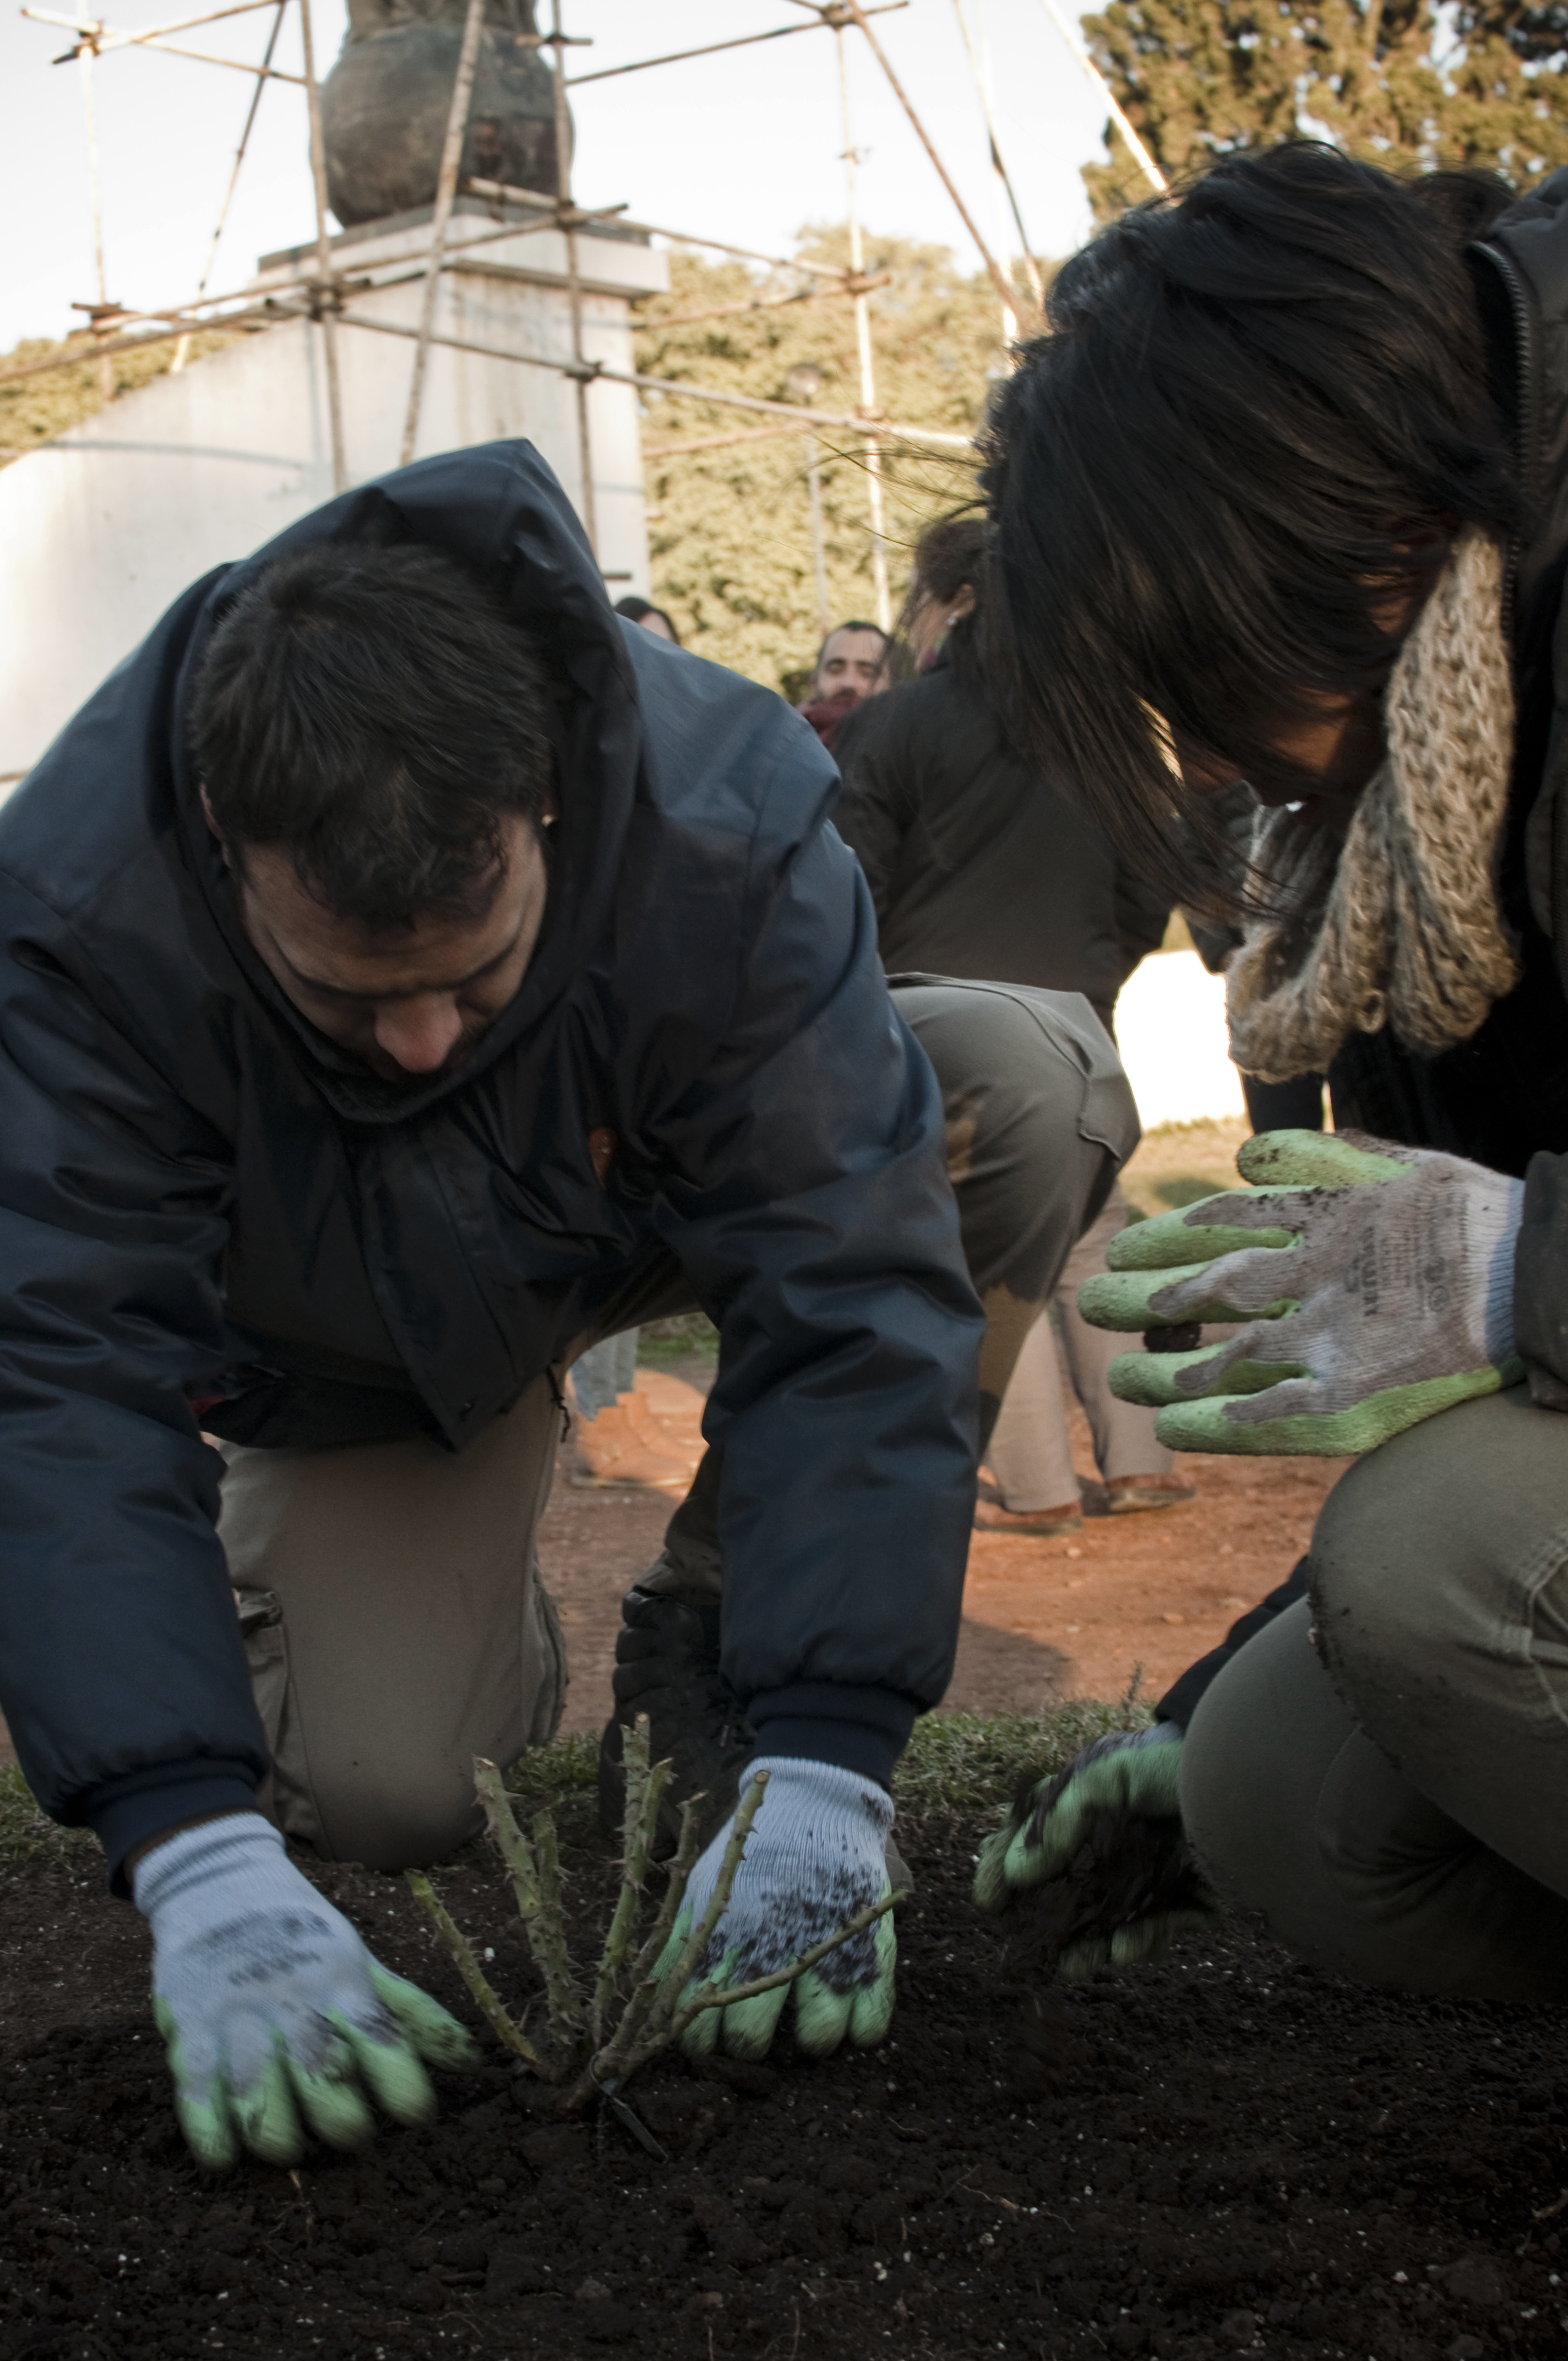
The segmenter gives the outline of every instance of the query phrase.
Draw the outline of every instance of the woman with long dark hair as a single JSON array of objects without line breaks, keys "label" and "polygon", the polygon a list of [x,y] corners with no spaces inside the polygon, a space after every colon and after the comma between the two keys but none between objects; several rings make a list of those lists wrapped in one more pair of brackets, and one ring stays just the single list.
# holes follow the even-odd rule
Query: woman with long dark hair
[{"label": "woman with long dark hair", "polygon": [[[997,401],[987,470],[1015,701],[1038,743],[1061,752],[1099,821],[1133,860],[1244,931],[1227,976],[1234,1055],[1265,1079],[1327,1071],[1339,1137],[1280,1132],[1248,1144],[1243,1190],[1127,1232],[1120,1268],[1085,1290],[1084,1309],[1106,1326],[1160,1331],[1117,1375],[1177,1447],[1360,1454],[1324,1507],[1306,1565],[1171,1693],[1152,1732],[1099,1753],[1024,1805],[986,1850],[980,1892],[993,1906],[1053,1872],[1100,1813],[1162,1822],[1171,1841],[1143,1904],[1107,1921],[1085,1956],[1135,1957],[1199,1894],[1185,1846],[1222,1891],[1266,1912],[1287,1942],[1354,1975],[1405,1989],[1561,2001],[1568,1992],[1568,816],[1558,811],[1568,717],[1568,173],[1522,199],[1479,173],[1407,181],[1306,142],[1222,162],[1183,193],[1128,214],[1064,268],[1050,296],[1049,328]],[[1238,884],[1216,806],[1242,780],[1257,801],[1250,863]],[[1246,1324],[1206,1354],[1182,1327],[1225,1317]]]},{"label": "woman with long dark hair", "polygon": [[[861,705],[840,727],[834,751],[845,781],[834,822],[865,869],[878,918],[880,952],[890,972],[933,972],[1082,994],[1113,1039],[1113,1009],[1126,977],[1164,939],[1170,899],[1130,875],[1055,765],[1036,768],[1014,746],[993,682],[989,646],[989,533],[983,517],[967,511],[937,519],[917,538],[899,634],[919,664],[918,677]],[[1174,1474],[1147,1408],[1120,1401],[1106,1387],[1112,1341],[1078,1316],[1078,1286],[1104,1265],[1104,1251],[1130,1217],[1116,1186],[1068,1257],[1051,1297],[1024,1340],[990,1444],[991,1487],[976,1505],[977,1528],[1050,1535],[1078,1531],[1084,1518],[1069,1433],[1064,1374],[1088,1416],[1106,1508],[1113,1514],[1164,1510],[1192,1499],[1192,1484]]]}]

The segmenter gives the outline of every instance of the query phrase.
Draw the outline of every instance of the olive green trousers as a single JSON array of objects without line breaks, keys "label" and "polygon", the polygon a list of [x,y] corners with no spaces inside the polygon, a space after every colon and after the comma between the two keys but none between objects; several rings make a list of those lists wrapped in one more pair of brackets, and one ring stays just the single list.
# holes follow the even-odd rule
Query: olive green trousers
[{"label": "olive green trousers", "polygon": [[1307,1958],[1370,1983],[1411,1992],[1520,2001],[1568,2001],[1568,1415],[1536,1408],[1522,1387],[1443,1412],[1359,1460],[1326,1500],[1311,1543],[1311,1594],[1248,1642],[1213,1681],[1195,1709],[1183,1752],[1182,1806],[1189,1835],[1212,1878],[1231,1901],[1263,1912],[1276,1936]]}]

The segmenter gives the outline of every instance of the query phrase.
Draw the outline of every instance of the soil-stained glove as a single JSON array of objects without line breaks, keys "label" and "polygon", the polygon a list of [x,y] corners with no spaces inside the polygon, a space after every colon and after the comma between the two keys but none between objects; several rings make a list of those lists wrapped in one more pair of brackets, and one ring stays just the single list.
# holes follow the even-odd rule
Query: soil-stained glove
[{"label": "soil-stained glove", "polygon": [[1523,1205],[1523,1182],[1451,1156],[1343,1134],[1281,1130],[1246,1141],[1236,1160],[1252,1191],[1223,1193],[1124,1229],[1108,1249],[1109,1270],[1084,1282],[1078,1301],[1084,1319],[1105,1329],[1146,1330],[1194,1323],[1247,1321],[1240,1334],[1212,1349],[1124,1355],[1111,1365],[1110,1386],[1123,1399],[1160,1409],[1156,1433],[1168,1447],[1192,1451],[1334,1455],[1365,1452],[1434,1413],[1520,1379],[1512,1314],[1513,1260]]},{"label": "soil-stained glove", "polygon": [[[793,1758],[758,1757],[748,1769],[770,1774],[728,1905],[687,1990],[707,1982],[737,1986],[782,1969],[889,1894],[884,1846],[894,1817],[892,1799],[877,1783],[839,1767]],[[855,2047],[873,2047],[887,2032],[894,2008],[896,1940],[890,1911],[792,1983],[751,1999],[705,2010],[686,2028],[682,2046],[693,2056],[719,2048],[732,2057],[757,2060],[766,2055],[793,1992],[795,2039],[809,2055],[827,2056],[847,2039]],[[672,1966],[713,1895],[730,1828],[728,1823],[696,1862],[662,1969]]]},{"label": "soil-stained glove", "polygon": [[280,1833],[258,1814],[235,1814],[185,1829],[146,1853],[133,1872],[135,1900],[152,1928],[154,2014],[166,2044],[181,2126],[200,2162],[215,2170],[232,2166],[244,2145],[273,2165],[296,2162],[305,2143],[302,2123],[330,2147],[355,2148],[373,2136],[374,2119],[359,2079],[388,2113],[404,2124],[428,2120],[437,2104],[421,2058],[448,2071],[477,2065],[477,2048],[461,2026],[423,1992],[381,1967],[347,1920],[289,1862]]},{"label": "soil-stained glove", "polygon": [[1068,1978],[1086,1976],[1102,1965],[1124,1965],[1158,1957],[1177,1928],[1208,1923],[1217,1909],[1191,1859],[1180,1821],[1179,1795],[1182,1731],[1173,1723],[1159,1722],[1141,1731],[1114,1733],[1084,1746],[1060,1773],[1026,1782],[1002,1825],[982,1842],[972,1891],[978,1906],[994,1915],[1023,1907],[1030,1917],[1029,1943],[1045,1963]]}]

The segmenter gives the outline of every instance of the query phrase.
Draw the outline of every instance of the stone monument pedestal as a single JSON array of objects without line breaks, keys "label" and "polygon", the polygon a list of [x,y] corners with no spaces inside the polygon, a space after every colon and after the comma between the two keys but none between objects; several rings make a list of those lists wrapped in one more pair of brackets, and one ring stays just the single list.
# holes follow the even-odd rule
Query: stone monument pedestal
[{"label": "stone monument pedestal", "polygon": [[[321,326],[294,318],[137,390],[0,473],[0,783],[25,772],[112,666],[131,651],[181,589],[216,565],[240,557],[334,495]],[[415,352],[412,336],[377,333],[356,320],[417,328],[430,215],[422,212],[362,226],[334,240],[334,262],[349,285],[336,334],[349,484],[360,483],[397,467]],[[492,210],[463,198],[451,219],[434,333],[541,358],[572,357],[565,236],[515,214],[504,237]],[[576,385],[555,369],[431,346],[415,456],[521,435],[542,450],[581,514],[582,479]],[[598,381],[587,392],[598,557],[611,597],[650,589],[637,401],[634,388]],[[585,357],[621,370],[632,368],[630,298],[667,287],[665,258],[635,235],[603,227],[576,233]],[[255,287],[286,303],[301,300],[288,282],[314,269],[314,247],[265,257]],[[402,282],[356,289],[358,276]]]}]

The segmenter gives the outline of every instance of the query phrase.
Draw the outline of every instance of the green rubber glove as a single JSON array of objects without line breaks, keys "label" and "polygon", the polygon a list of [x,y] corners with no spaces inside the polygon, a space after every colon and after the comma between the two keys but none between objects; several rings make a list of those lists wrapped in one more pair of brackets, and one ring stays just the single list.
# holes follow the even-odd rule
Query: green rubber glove
[{"label": "green rubber glove", "polygon": [[133,1872],[136,1900],[154,1933],[154,2015],[166,2044],[179,2122],[197,2159],[211,2169],[228,2169],[246,2147],[274,2166],[298,2162],[309,2132],[330,2147],[355,2149],[372,2138],[376,2122],[366,2092],[397,2121],[414,2124],[433,2117],[437,2103],[422,2060],[447,2070],[470,2070],[481,2061],[476,2043],[437,2002],[375,1960],[349,1922],[289,1862],[280,1834],[259,1815],[237,1813],[184,1829],[145,1854]]},{"label": "green rubber glove", "polygon": [[1283,1130],[1247,1140],[1236,1161],[1251,1190],[1223,1193],[1124,1229],[1108,1249],[1109,1270],[1084,1282],[1078,1303],[1084,1319],[1103,1328],[1145,1331],[1204,1322],[1247,1322],[1240,1335],[1210,1349],[1127,1354],[1113,1362],[1108,1381],[1118,1397],[1158,1409],[1157,1437],[1173,1450],[1332,1455],[1366,1452],[1422,1419],[1522,1378],[1512,1331],[1513,1257],[1523,1207],[1523,1183],[1453,1157],[1343,1134]]},{"label": "green rubber glove", "polygon": [[992,1914],[1012,1912],[1030,1917],[1032,1944],[1062,1976],[1080,1979],[1102,1966],[1122,1966],[1156,1959],[1180,1927],[1208,1924],[1220,1914],[1192,1861],[1180,1820],[1179,1793],[1182,1732],[1165,1721],[1141,1731],[1113,1734],[1085,1746],[1062,1773],[1026,1783],[1001,1826],[982,1842],[972,1891],[977,1906]]},{"label": "green rubber glove", "polygon": [[[890,1892],[884,1850],[894,1813],[891,1798],[876,1782],[838,1766],[796,1758],[761,1757],[749,1767],[770,1776],[728,1904],[686,1992],[705,1983],[738,1986],[784,1968]],[[827,2056],[843,2045],[872,2048],[885,2037],[894,2011],[896,1938],[890,1911],[794,1982],[748,1999],[701,2011],[682,2035],[683,2048],[690,2056],[718,2050],[752,2061],[765,2056],[793,1997],[795,2041],[811,2056]],[[712,1897],[730,1830],[729,1822],[696,1863],[673,1937],[658,1967],[661,1975],[672,1970]]]}]

